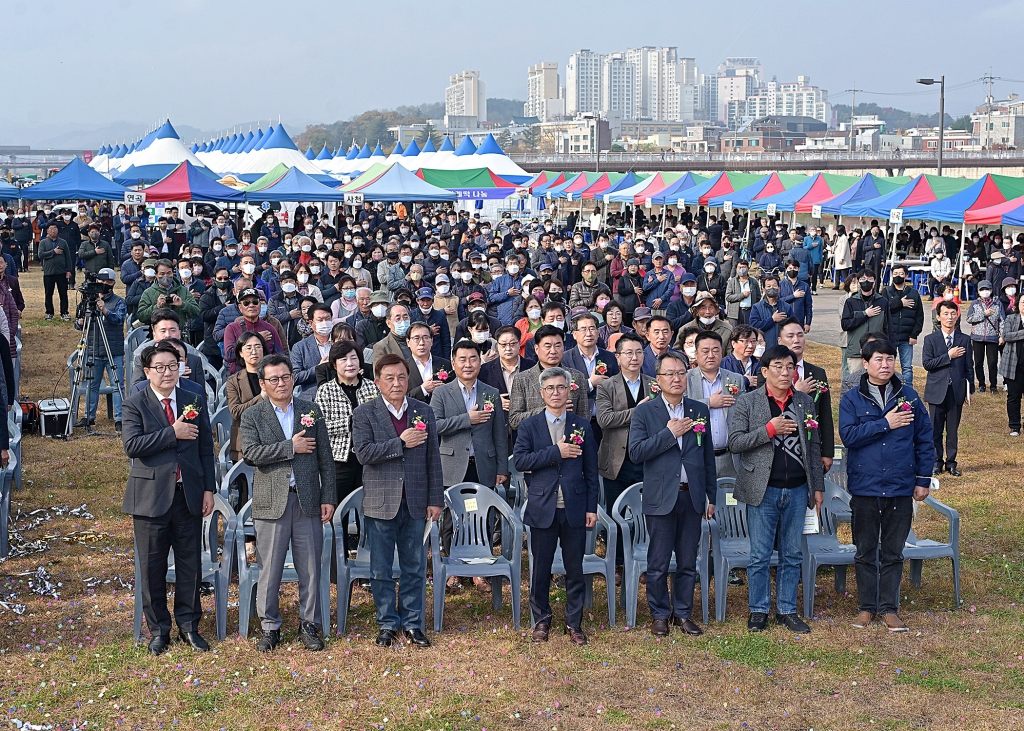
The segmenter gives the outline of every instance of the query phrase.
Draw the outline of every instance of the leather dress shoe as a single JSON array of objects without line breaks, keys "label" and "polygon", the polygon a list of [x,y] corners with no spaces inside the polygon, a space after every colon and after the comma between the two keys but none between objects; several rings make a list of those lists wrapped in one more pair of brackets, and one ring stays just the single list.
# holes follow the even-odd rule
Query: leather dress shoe
[{"label": "leather dress shoe", "polygon": [[795,633],[802,634],[811,632],[810,627],[795,613],[790,614],[776,614],[776,623],[786,627]]},{"label": "leather dress shoe", "polygon": [[156,635],[151,638],[148,647],[149,652],[154,655],[159,655],[166,651],[170,645],[170,635]]},{"label": "leather dress shoe", "polygon": [[656,637],[667,637],[669,634],[669,629],[668,620],[662,619],[656,619],[652,621],[651,630],[651,634]]},{"label": "leather dress shoe", "polygon": [[534,628],[532,636],[532,641],[536,643],[544,642],[548,642],[550,626],[548,623],[538,623]]},{"label": "leather dress shoe", "polygon": [[260,652],[271,652],[277,647],[280,642],[280,630],[263,630],[262,636],[257,645],[257,650]]},{"label": "leather dress shoe", "polygon": [[316,625],[310,622],[301,622],[298,634],[299,639],[307,650],[316,652],[324,649],[325,644],[320,635],[320,628]]},{"label": "leather dress shoe", "polygon": [[74,423],[73,426],[75,428],[84,428],[95,425],[95,419],[90,419],[83,417]]},{"label": "leather dress shoe", "polygon": [[943,464],[935,464],[933,468],[933,476],[939,475],[943,472],[944,468]]},{"label": "leather dress shoe", "polygon": [[954,465],[952,466],[947,466],[946,470],[950,475],[954,477],[958,477],[962,476],[962,472]]},{"label": "leather dress shoe", "polygon": [[431,643],[424,633],[418,628],[404,630],[403,634],[408,641],[415,646],[423,648],[430,647]]},{"label": "leather dress shoe", "polygon": [[572,627],[566,626],[565,631],[568,634],[570,643],[576,646],[584,646],[589,644],[589,641],[587,637],[580,627]]},{"label": "leather dress shoe", "polygon": [[767,626],[767,614],[762,612],[751,612],[748,619],[747,628],[749,632],[761,632],[765,630]]},{"label": "leather dress shoe", "polygon": [[381,629],[375,641],[375,645],[382,647],[391,647],[394,643],[396,639],[396,635],[395,631],[388,629]]},{"label": "leather dress shoe", "polygon": [[194,650],[202,652],[210,651],[210,647],[206,640],[200,635],[198,631],[190,632],[179,632],[179,641],[190,646]]},{"label": "leather dress shoe", "polygon": [[682,619],[684,618],[673,617],[670,623],[674,626],[678,626],[685,634],[693,636],[699,636],[703,634],[703,630],[689,618]]}]

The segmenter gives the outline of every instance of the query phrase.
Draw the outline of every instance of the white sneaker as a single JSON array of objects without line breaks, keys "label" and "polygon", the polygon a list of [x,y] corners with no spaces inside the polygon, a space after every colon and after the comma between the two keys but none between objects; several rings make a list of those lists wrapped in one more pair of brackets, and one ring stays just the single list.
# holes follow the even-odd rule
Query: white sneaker
[{"label": "white sneaker", "polygon": [[1018,431],[1011,431],[1010,434],[1011,437],[1019,437],[1020,435]]}]

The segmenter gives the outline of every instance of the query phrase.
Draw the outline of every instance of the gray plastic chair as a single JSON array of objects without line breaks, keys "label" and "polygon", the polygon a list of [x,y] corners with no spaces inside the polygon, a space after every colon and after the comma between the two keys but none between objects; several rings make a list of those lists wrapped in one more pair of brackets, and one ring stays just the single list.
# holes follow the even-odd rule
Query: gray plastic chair
[{"label": "gray plastic chair", "polygon": [[820,534],[803,535],[803,554],[802,573],[804,616],[809,619],[813,616],[815,599],[815,587],[817,570],[823,566],[833,566],[835,570],[835,593],[842,595],[846,590],[847,567],[854,564],[856,545],[841,543],[837,537],[838,515],[849,514],[849,494],[829,479],[825,479],[825,491],[820,518]]},{"label": "gray plastic chair", "polygon": [[[218,455],[215,465],[218,482],[231,468],[231,463],[229,459],[225,461],[225,455],[230,453],[230,438],[233,419],[226,406],[214,410],[211,402],[211,428],[215,443],[218,447]],[[228,446],[228,451],[224,450],[224,446]]]},{"label": "gray plastic chair", "polygon": [[[352,583],[358,580],[367,580],[371,579],[370,552],[366,544],[367,538],[362,508],[363,488],[361,487],[348,495],[335,512],[333,519],[337,573],[337,635],[344,635],[347,628],[347,618],[351,603]],[[355,557],[350,557],[346,548],[345,538],[351,526],[358,530],[359,539]],[[420,629],[426,631],[426,581],[424,583]],[[401,574],[396,549],[393,565],[393,578],[399,579]],[[425,530],[423,545],[424,555],[429,549],[429,530]]]},{"label": "gray plastic chair", "polygon": [[[238,476],[243,476],[246,478],[249,489],[247,494],[251,497],[253,493],[254,468],[242,460],[232,466],[221,480],[219,492],[218,494],[231,504],[231,486]],[[249,535],[254,535],[251,530],[251,521],[248,527]]]},{"label": "gray plastic chair", "polygon": [[[451,511],[454,531],[449,556],[441,556],[439,533],[436,521],[431,525],[430,536],[433,568],[434,606],[434,632],[440,632],[443,625],[444,601],[448,576],[491,578],[493,610],[500,610],[502,605],[501,578],[507,578],[510,583],[514,629],[518,630],[520,625],[521,589],[521,563],[524,527],[517,513],[492,489],[476,483],[460,483],[445,490],[445,509]],[[493,556],[486,516],[493,507],[510,526],[510,540],[503,526],[502,555]],[[493,563],[467,564],[464,560],[486,558],[494,558]],[[467,509],[467,500],[476,500],[476,510]]]},{"label": "gray plastic chair", "polygon": [[[13,484],[14,488],[20,490],[22,486],[23,475],[21,467],[22,461],[22,436],[23,434],[20,422],[9,419],[8,426],[10,439],[9,444],[9,451],[17,460],[17,466],[13,473]],[[20,414],[20,405],[15,404],[12,411],[16,410]]]},{"label": "gray plastic chair", "polygon": [[949,528],[947,541],[943,542],[917,538],[912,527],[904,548],[904,559],[910,562],[910,582],[916,589],[921,587],[923,560],[948,558],[952,562],[955,606],[961,605],[960,586],[959,536],[959,515],[956,510],[940,502],[930,495],[922,503],[947,518]]},{"label": "gray plastic chair", "polygon": [[[238,513],[234,545],[235,544],[239,586],[239,633],[242,638],[247,638],[255,601],[261,561],[257,551],[257,563],[249,563],[246,553],[243,527],[247,525],[252,526],[251,499]],[[334,549],[334,531],[331,523],[325,523],[323,527],[323,549],[321,561],[321,574],[319,590],[323,625],[329,627],[331,594],[330,589],[330,578],[331,556]],[[281,583],[298,583],[298,577],[289,547],[285,560]]]},{"label": "gray plastic chair", "polygon": [[[642,511],[642,496],[643,482],[632,485],[620,494],[612,508],[612,516],[618,525],[622,536],[624,560],[622,600],[625,605],[627,627],[636,626],[640,577],[647,569],[647,554],[650,538]],[[701,594],[703,623],[708,624],[709,610],[710,559],[708,550],[709,538],[715,522],[702,519],[700,544],[698,548],[697,567]],[[677,567],[674,555],[669,564],[669,574],[674,573]],[[609,537],[609,548],[613,545]]]},{"label": "gray plastic chair", "polygon": [[5,558],[9,555],[9,525],[11,501],[11,494],[14,482],[13,477],[16,471],[20,471],[20,463],[16,454],[11,450],[8,465],[0,474],[0,559]]},{"label": "gray plastic chair", "polygon": [[[734,569],[747,567],[750,559],[750,542],[747,529],[746,504],[734,500],[733,491],[735,484],[735,478],[719,478],[716,502],[715,520],[711,526],[711,542],[715,574],[715,609],[716,621],[725,622],[729,571]],[[778,551],[773,551],[770,561],[770,566],[778,566]]]},{"label": "gray plastic chair", "polygon": [[130,385],[132,382],[135,350],[143,343],[150,339],[150,331],[148,326],[142,326],[130,330],[126,336],[124,346],[125,347],[124,364],[125,378],[124,383],[126,391],[130,391]]},{"label": "gray plastic chair", "polygon": [[[609,625],[615,627],[616,597],[615,570],[615,547],[617,543],[618,527],[599,504],[597,510],[597,524],[592,528],[588,528],[583,563],[583,573],[586,579],[585,608],[593,608],[593,580],[595,575],[601,575],[605,578],[608,605]],[[556,549],[551,570],[552,575],[565,575],[565,570],[560,544]],[[530,527],[524,524],[527,546],[529,573],[532,581],[534,559],[530,542]],[[606,557],[599,556],[596,552],[597,539],[600,532],[605,533]]]},{"label": "gray plastic chair", "polygon": [[[227,592],[235,541],[236,515],[229,505],[218,495],[214,495],[214,507],[211,514],[202,519],[201,581],[213,584],[215,592],[215,621],[218,641],[226,637],[227,613]],[[138,642],[142,635],[143,612],[141,590],[141,570],[137,541],[135,547],[134,637]],[[168,559],[167,582],[175,583],[175,567],[173,548]]]}]

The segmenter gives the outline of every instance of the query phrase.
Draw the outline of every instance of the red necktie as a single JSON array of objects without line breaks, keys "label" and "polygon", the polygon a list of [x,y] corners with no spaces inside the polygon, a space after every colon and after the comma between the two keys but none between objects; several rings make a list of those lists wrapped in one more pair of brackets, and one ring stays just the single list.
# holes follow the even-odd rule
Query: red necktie
[{"label": "red necktie", "polygon": [[[162,400],[165,415],[168,420],[169,424],[173,426],[175,418],[171,405],[171,401],[168,397]],[[181,482],[181,478],[180,467],[178,467],[176,473],[176,482]]]}]

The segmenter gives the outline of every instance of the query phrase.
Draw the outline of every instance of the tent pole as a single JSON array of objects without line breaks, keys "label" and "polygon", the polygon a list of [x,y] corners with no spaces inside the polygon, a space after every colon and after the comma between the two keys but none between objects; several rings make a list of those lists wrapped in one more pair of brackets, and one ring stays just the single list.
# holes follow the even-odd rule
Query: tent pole
[{"label": "tent pole", "polygon": [[745,248],[749,241],[749,236],[751,224],[752,210],[748,208],[744,238],[742,243]]},{"label": "tent pole", "polygon": [[962,302],[966,300],[967,293],[966,288],[966,278],[965,271],[967,266],[965,245],[966,237],[966,225],[964,222],[961,231],[960,264],[960,279],[958,288],[961,292],[960,298]]}]

